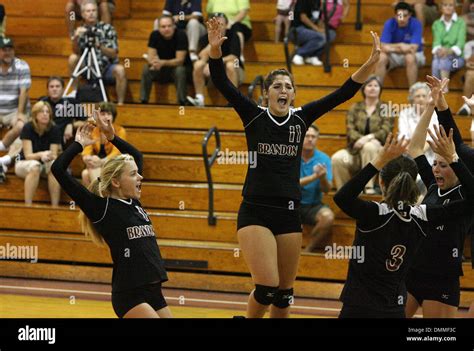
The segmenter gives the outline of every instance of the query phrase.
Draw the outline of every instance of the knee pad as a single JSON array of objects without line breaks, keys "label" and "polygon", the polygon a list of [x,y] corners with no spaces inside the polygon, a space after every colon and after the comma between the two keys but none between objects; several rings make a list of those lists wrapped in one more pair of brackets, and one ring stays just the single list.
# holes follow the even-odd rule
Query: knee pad
[{"label": "knee pad", "polygon": [[273,301],[273,305],[279,308],[286,308],[290,306],[290,304],[293,304],[293,288],[289,289],[281,290],[280,289],[276,292],[275,297]]},{"label": "knee pad", "polygon": [[254,291],[254,297],[257,302],[262,305],[268,306],[269,305],[273,302],[278,289],[277,287],[273,287],[256,284],[256,287]]}]

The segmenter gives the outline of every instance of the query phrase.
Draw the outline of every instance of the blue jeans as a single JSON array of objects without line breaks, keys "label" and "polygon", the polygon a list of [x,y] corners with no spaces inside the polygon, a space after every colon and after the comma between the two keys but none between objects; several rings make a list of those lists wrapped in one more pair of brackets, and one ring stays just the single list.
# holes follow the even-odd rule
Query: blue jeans
[{"label": "blue jeans", "polygon": [[[296,44],[298,47],[295,54],[305,57],[309,57],[320,56],[324,47],[326,43],[325,35],[314,30],[306,28],[305,26],[298,26],[296,29]],[[330,42],[334,41],[336,34],[335,30],[331,29],[329,31],[329,38]],[[290,39],[294,41],[294,35],[290,35]]]}]

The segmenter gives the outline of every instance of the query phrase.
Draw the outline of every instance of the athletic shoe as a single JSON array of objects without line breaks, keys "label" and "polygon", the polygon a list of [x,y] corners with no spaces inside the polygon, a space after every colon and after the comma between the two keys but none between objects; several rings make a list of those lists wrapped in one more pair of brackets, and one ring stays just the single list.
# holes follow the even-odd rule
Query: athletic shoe
[{"label": "athletic shoe", "polygon": [[194,62],[198,60],[199,58],[197,54],[193,52],[189,54],[189,56],[191,60],[191,62]]},{"label": "athletic shoe", "polygon": [[319,59],[319,58],[315,56],[313,57],[309,57],[305,59],[305,63],[310,64],[314,66],[322,66],[323,64]]},{"label": "athletic shoe", "polygon": [[190,97],[192,96],[187,96],[187,100],[194,106],[200,107],[204,107],[204,102],[202,99],[194,98]]},{"label": "athletic shoe", "polygon": [[457,114],[460,115],[468,116],[471,115],[471,110],[469,106],[468,106],[465,102],[459,110],[458,110]]},{"label": "athletic shoe", "polygon": [[299,66],[304,64],[304,60],[302,56],[298,55],[294,55],[293,60],[292,58],[292,63],[295,65]]}]

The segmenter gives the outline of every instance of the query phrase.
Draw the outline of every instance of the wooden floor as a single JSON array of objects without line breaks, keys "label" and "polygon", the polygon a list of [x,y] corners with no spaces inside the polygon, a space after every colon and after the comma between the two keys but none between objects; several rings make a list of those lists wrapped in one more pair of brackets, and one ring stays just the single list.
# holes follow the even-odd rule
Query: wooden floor
[{"label": "wooden floor", "polygon": [[[110,300],[110,284],[98,284],[42,280],[7,278],[0,278],[0,318],[116,318]],[[192,290],[170,289],[164,288],[163,293],[175,318],[231,318],[245,315],[247,294],[239,294],[196,291]],[[339,301],[307,298],[296,298],[295,303],[292,307],[292,318],[337,318],[342,305]],[[460,309],[457,317],[462,318],[466,316],[467,309]],[[421,317],[420,309],[415,317]]]},{"label": "wooden floor", "polygon": [[[0,278],[0,318],[116,318],[110,300],[110,286],[106,284],[97,284],[6,278]],[[218,293],[175,289],[164,289],[163,291],[166,299],[175,318],[231,318],[245,315],[247,295],[241,294]],[[294,307],[292,317],[299,318],[336,318],[342,305],[336,301],[311,299],[296,299]]]}]

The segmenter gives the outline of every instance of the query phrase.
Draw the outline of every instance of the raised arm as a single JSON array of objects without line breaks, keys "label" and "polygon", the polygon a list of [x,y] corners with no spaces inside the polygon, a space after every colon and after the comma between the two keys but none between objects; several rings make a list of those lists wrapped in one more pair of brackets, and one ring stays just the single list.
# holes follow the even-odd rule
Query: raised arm
[{"label": "raised arm", "polygon": [[373,43],[371,55],[367,61],[339,88],[335,91],[319,100],[307,104],[302,107],[303,115],[305,116],[307,125],[311,124],[318,118],[329,111],[333,109],[342,103],[352,98],[358,91],[362,85],[369,77],[373,72],[379,60],[381,51],[380,44],[380,40],[376,32],[371,32]]},{"label": "raised arm", "polygon": [[227,76],[225,67],[222,58],[222,52],[221,47],[224,41],[229,39],[221,34],[225,31],[221,22],[216,18],[212,18],[207,22],[208,30],[208,39],[210,47],[209,54],[209,66],[211,78],[215,86],[238,113],[245,125],[257,114],[259,113],[259,109],[255,103],[247,97],[242,94],[238,88],[234,86]]},{"label": "raised arm", "polygon": [[142,174],[143,168],[143,156],[141,152],[132,145],[127,142],[119,137],[115,134],[115,130],[113,126],[112,120],[108,114],[101,114],[99,110],[92,115],[97,125],[100,130],[113,145],[123,154],[129,154],[133,157],[138,168],[138,173]]},{"label": "raised arm", "polygon": [[442,90],[448,82],[446,79],[442,85],[431,86],[431,90],[429,100],[419,121],[414,131],[409,145],[408,152],[411,157],[415,159],[420,156],[424,154],[424,149],[426,141],[427,136],[427,132],[429,128],[430,123],[435,107],[442,94]]},{"label": "raised arm", "polygon": [[95,141],[91,139],[91,134],[94,127],[93,125],[87,124],[78,129],[75,140],[52,164],[51,170],[56,179],[63,189],[82,210],[91,221],[95,221],[99,220],[105,210],[106,200],[96,195],[89,191],[72,176],[68,173],[67,169],[75,156],[82,152],[82,151],[85,146],[93,144]]}]

